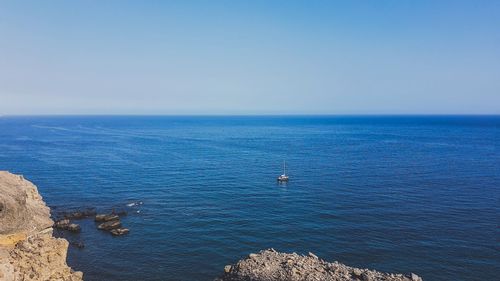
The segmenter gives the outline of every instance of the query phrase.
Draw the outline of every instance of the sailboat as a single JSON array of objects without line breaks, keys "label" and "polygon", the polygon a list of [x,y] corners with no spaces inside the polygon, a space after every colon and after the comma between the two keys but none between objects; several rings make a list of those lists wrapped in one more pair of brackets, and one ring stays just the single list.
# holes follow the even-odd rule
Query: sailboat
[{"label": "sailboat", "polygon": [[279,182],[288,182],[289,178],[286,174],[286,163],[287,162],[283,161],[283,174],[278,177],[277,180]]}]

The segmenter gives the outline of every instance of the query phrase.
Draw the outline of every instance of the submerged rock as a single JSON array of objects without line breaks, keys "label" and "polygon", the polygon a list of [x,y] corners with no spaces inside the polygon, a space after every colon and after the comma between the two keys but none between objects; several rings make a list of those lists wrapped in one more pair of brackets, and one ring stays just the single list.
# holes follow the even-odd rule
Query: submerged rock
[{"label": "submerged rock", "polygon": [[111,214],[121,216],[119,217],[126,216],[127,216],[128,212],[127,214],[127,211],[123,210],[117,210],[113,209]]},{"label": "submerged rock", "polygon": [[310,253],[306,256],[299,255],[295,253],[290,254],[284,253],[280,253],[271,249],[262,251],[257,254],[250,254],[248,258],[241,260],[236,265],[228,265],[224,267],[224,274],[215,281],[345,281],[352,281],[357,280],[370,281],[374,280],[381,281],[422,281],[420,277],[415,278],[413,273],[410,277],[400,274],[391,274],[370,270],[355,268],[344,265],[337,262],[332,263],[326,262],[320,259],[314,254]]},{"label": "submerged rock", "polygon": [[70,246],[71,245],[79,249],[83,249],[85,246],[83,242],[70,242]]},{"label": "submerged rock", "polygon": [[87,218],[92,217],[96,215],[96,212],[94,208],[87,208],[89,209],[75,211],[67,213],[63,213],[63,217],[67,219],[74,220],[84,219]]}]

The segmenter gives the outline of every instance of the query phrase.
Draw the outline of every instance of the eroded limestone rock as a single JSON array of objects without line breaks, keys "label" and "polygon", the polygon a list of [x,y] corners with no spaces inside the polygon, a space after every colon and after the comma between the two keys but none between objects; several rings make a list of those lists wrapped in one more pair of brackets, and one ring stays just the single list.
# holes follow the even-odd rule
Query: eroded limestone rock
[{"label": "eroded limestone rock", "polygon": [[401,274],[391,274],[365,269],[353,268],[337,262],[330,263],[322,260],[315,255],[310,253],[306,256],[296,254],[280,253],[272,249],[268,249],[256,254],[250,254],[248,258],[241,260],[236,265],[229,265],[225,266],[223,275],[215,281],[345,281],[349,280],[352,281],[369,281],[373,280],[382,281],[402,281],[423,280],[415,274],[409,276]]},{"label": "eroded limestone rock", "polygon": [[52,237],[52,228],[53,222],[50,218],[50,211],[43,201],[35,185],[20,176],[0,170],[0,202],[1,206],[0,215],[0,280],[5,281],[81,281],[83,274],[72,270],[66,263],[68,243],[65,239]]}]

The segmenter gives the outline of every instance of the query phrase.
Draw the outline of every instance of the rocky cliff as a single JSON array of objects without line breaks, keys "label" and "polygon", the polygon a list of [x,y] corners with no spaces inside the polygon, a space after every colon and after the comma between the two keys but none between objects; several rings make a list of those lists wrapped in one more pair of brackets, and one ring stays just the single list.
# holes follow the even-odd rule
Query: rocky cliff
[{"label": "rocky cliff", "polygon": [[0,280],[5,281],[81,281],[83,273],[72,270],[66,263],[68,242],[64,239],[52,237],[52,228],[53,222],[50,218],[50,211],[43,201],[35,185],[21,177],[4,171],[0,171]]},{"label": "rocky cliff", "polygon": [[412,273],[406,275],[398,274],[383,273],[372,270],[356,268],[350,267],[337,262],[330,263],[322,260],[313,254],[305,256],[294,253],[290,254],[277,252],[273,249],[269,249],[256,254],[250,254],[248,258],[241,260],[236,265],[229,265],[224,268],[224,273],[217,281],[341,281],[345,280],[360,281],[423,281],[420,277]]}]

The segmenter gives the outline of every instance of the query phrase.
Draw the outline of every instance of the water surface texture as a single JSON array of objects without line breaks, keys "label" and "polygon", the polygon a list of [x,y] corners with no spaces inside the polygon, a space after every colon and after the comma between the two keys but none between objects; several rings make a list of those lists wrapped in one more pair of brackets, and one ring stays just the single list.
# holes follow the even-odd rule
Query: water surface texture
[{"label": "water surface texture", "polygon": [[[72,238],[84,241],[85,249],[69,248],[69,265],[84,272],[86,281],[179,280],[211,280],[222,272],[224,265],[235,262],[249,253],[272,247],[280,251],[306,253],[310,251],[327,260],[337,260],[352,266],[395,272],[415,272],[427,280],[493,280],[500,276],[498,243],[500,214],[500,117],[459,116],[439,117],[122,117],[0,117],[0,169],[22,174],[37,185],[47,203],[56,210],[92,206],[103,209],[138,201],[144,204],[130,208],[132,213],[122,221],[131,231],[129,235],[117,238],[96,230],[93,221],[84,221],[82,235]],[[276,184],[283,159],[287,160],[291,180],[285,187]]]}]

